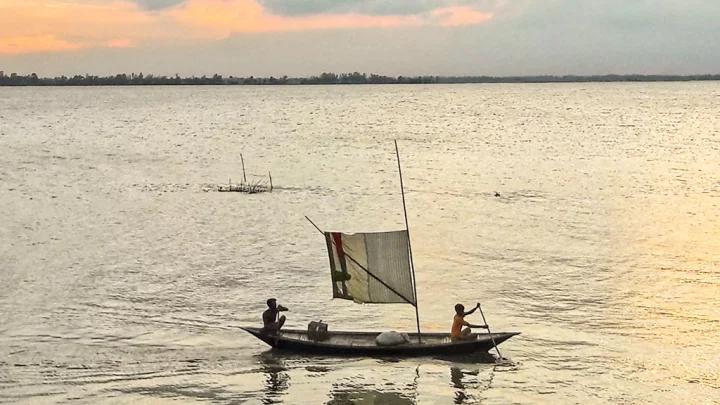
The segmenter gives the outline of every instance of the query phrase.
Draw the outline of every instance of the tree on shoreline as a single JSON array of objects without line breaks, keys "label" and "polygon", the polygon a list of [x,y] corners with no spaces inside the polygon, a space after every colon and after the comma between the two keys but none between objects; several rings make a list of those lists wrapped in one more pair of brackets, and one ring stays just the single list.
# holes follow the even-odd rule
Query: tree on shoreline
[{"label": "tree on shoreline", "polygon": [[310,85],[361,84],[407,84],[462,83],[563,83],[586,82],[660,82],[683,81],[720,81],[720,74],[688,75],[605,75],[583,76],[572,75],[558,76],[549,75],[541,76],[511,76],[503,77],[481,76],[400,76],[396,77],[355,72],[338,74],[325,72],[318,76],[295,78],[284,76],[280,78],[271,77],[257,78],[253,76],[243,78],[231,76],[226,78],[218,74],[208,77],[204,75],[200,77],[194,76],[183,78],[176,74],[171,77],[166,76],[144,75],[143,72],[102,77],[88,74],[69,77],[63,76],[50,78],[40,77],[35,73],[23,76],[12,72],[8,77],[0,70],[0,86],[101,86],[176,85]]}]

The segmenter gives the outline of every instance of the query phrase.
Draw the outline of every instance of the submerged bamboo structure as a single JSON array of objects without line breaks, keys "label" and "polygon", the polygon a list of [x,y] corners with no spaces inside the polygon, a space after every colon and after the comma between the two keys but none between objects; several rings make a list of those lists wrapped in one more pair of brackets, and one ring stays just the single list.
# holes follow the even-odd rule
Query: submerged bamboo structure
[{"label": "submerged bamboo structure", "polygon": [[243,155],[240,154],[243,173],[242,181],[238,184],[233,184],[230,178],[227,185],[223,184],[217,186],[217,192],[239,192],[251,194],[266,192],[272,192],[273,188],[272,177],[270,172],[268,172],[268,178],[269,182],[262,179],[256,179],[248,182],[245,168]]}]

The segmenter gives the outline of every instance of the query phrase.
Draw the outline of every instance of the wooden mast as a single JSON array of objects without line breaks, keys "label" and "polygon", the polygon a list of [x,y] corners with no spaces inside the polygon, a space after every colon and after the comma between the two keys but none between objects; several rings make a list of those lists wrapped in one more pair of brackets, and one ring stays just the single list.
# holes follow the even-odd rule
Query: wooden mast
[{"label": "wooden mast", "polygon": [[418,342],[421,343],[421,335],[419,315],[419,308],[417,292],[415,271],[410,238],[409,227],[406,205],[404,190],[401,167],[399,151],[397,143],[397,140],[394,140],[395,145],[398,167],[400,181],[404,215],[405,222],[408,235],[408,246],[411,270],[412,274],[414,294],[415,296],[415,307],[417,327],[418,337]]}]

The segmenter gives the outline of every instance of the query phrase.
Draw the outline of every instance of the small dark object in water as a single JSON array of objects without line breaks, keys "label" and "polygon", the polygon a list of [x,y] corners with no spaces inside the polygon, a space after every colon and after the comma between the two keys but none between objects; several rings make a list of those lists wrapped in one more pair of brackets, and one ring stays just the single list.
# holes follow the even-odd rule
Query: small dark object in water
[{"label": "small dark object in water", "polygon": [[500,197],[501,196],[496,190],[494,193],[495,198],[496,197]]}]

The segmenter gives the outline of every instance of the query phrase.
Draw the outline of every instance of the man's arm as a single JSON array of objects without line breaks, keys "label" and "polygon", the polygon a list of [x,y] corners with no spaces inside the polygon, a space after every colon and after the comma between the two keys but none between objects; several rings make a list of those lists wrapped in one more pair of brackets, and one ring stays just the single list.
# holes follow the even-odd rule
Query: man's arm
[{"label": "man's arm", "polygon": [[488,325],[480,325],[468,324],[469,327],[473,328],[477,328],[488,329]]},{"label": "man's arm", "polygon": [[476,311],[480,306],[479,302],[476,306],[476,307],[469,311],[464,314],[464,316],[470,315]]}]

